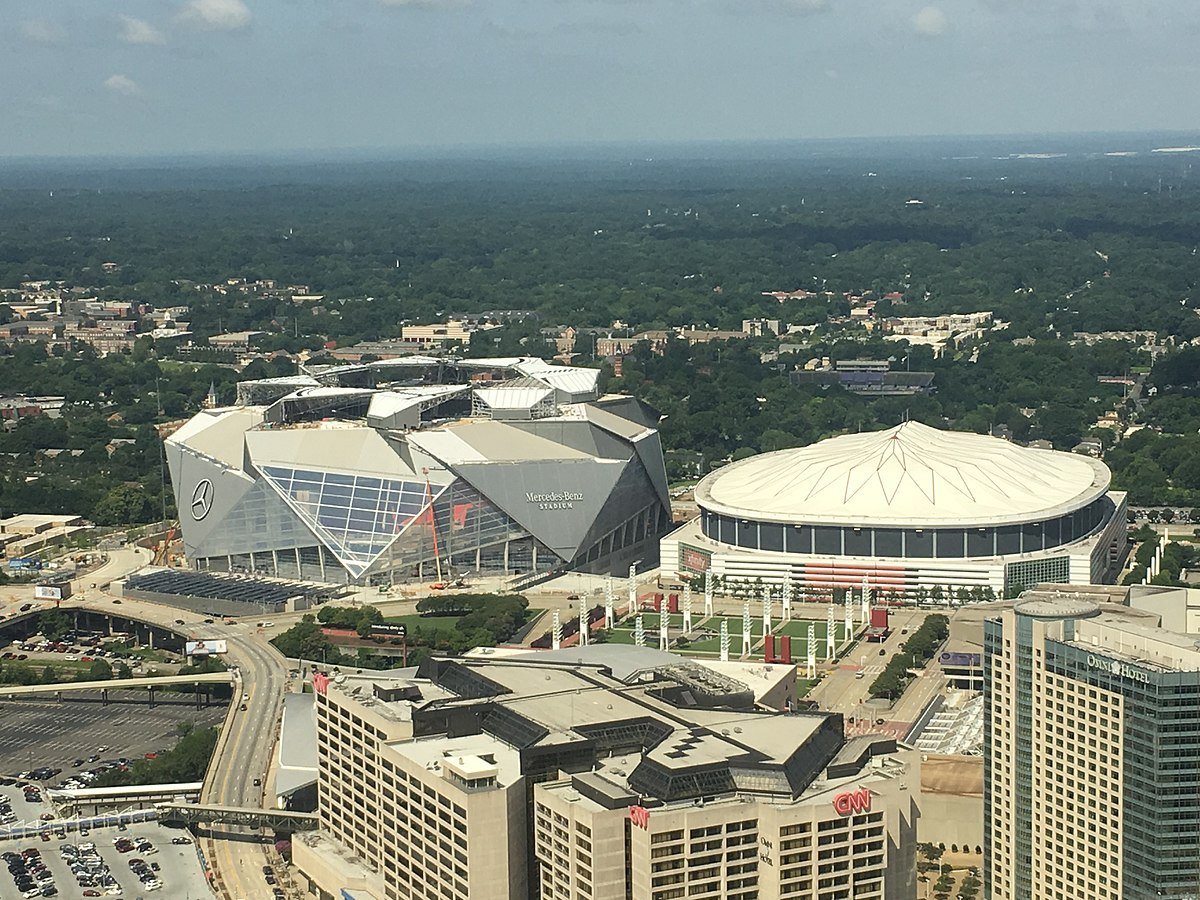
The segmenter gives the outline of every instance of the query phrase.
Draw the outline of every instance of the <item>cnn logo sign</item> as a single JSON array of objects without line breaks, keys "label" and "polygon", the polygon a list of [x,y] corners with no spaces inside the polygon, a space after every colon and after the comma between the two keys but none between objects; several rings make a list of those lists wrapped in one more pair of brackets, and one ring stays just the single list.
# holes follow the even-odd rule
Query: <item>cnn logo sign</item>
[{"label": "cnn logo sign", "polygon": [[644,830],[648,830],[649,818],[649,810],[640,806],[632,806],[629,810],[629,820],[635,826]]},{"label": "cnn logo sign", "polygon": [[840,816],[847,816],[857,813],[869,812],[871,808],[872,798],[870,790],[865,788],[854,791],[842,793],[835,796],[833,800],[834,809]]}]

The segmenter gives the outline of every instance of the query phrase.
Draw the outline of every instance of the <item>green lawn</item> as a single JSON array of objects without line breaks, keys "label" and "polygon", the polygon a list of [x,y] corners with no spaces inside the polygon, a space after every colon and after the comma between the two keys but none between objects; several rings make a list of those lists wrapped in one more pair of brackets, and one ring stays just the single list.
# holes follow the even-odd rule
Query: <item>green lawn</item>
[{"label": "green lawn", "polygon": [[449,632],[455,630],[462,616],[422,616],[418,614],[388,617],[383,620],[388,624],[404,624],[411,636],[418,627],[423,634],[431,634],[444,631]]},{"label": "green lawn", "polygon": [[[704,635],[693,640],[685,647],[672,647],[673,651],[683,655],[718,656],[720,651],[720,622],[723,617],[728,623],[731,657],[740,657],[742,640],[742,616],[717,616],[707,620],[701,625],[702,616],[694,613],[693,618],[695,633]],[[809,620],[791,620],[781,626],[776,617],[773,621],[773,633],[778,637],[786,634],[792,638],[792,657],[794,662],[803,661],[807,653],[806,645]],[[611,643],[632,644],[634,637],[634,616],[622,620],[608,633]],[[646,646],[657,647],[660,613],[642,613]],[[826,628],[826,620],[810,621],[815,627],[818,659],[824,659]],[[763,638],[763,623],[760,610],[758,615],[751,617],[752,645],[758,644]],[[682,628],[682,614],[667,614],[673,639]],[[837,647],[846,641],[844,620],[839,618],[834,625]],[[761,647],[754,655],[761,655]]]},{"label": "green lawn", "polygon": [[[413,635],[416,629],[420,629],[421,633],[425,635],[431,635],[444,632],[451,632],[457,629],[461,616],[423,616],[418,613],[409,615],[386,617],[383,621],[389,624],[402,624],[407,627],[409,635]],[[543,608],[529,608],[526,612],[526,622],[532,621],[545,612]],[[548,616],[545,620],[545,627],[550,628],[551,620]]]}]

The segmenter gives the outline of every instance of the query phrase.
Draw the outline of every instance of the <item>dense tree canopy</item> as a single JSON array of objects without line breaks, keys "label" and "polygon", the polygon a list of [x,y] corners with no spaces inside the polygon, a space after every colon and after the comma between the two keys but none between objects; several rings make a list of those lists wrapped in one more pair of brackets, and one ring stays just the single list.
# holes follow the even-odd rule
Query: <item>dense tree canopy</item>
[{"label": "dense tree canopy", "polygon": [[[536,317],[476,336],[467,354],[550,354],[538,329],[553,324],[639,329],[691,325],[737,330],[745,317],[819,326],[813,335],[788,338],[800,349],[772,358],[773,344],[759,339],[690,346],[674,340],[660,357],[641,347],[624,361],[619,379],[603,362],[605,387],[638,393],[668,415],[661,427],[672,477],[684,477],[729,459],[910,419],[981,433],[1002,425],[1015,440],[1045,439],[1068,450],[1112,407],[1149,428],[1124,441],[1101,431],[1116,480],[1136,502],[1200,506],[1200,350],[1185,345],[1200,336],[1196,240],[1200,194],[1181,155],[1045,160],[850,155],[832,149],[814,157],[692,160],[411,162],[325,168],[17,172],[0,175],[0,288],[39,278],[161,307],[184,306],[200,344],[217,331],[262,329],[265,349],[306,350],[398,335],[403,323],[498,309],[532,310]],[[174,512],[155,426],[193,414],[212,384],[228,400],[237,379],[293,373],[292,359],[260,359],[238,374],[231,353],[207,348],[183,358],[144,339],[129,353],[99,357],[86,347],[49,353],[36,344],[0,348],[0,391],[65,396],[62,418],[28,418],[0,429],[0,511],[78,512],[105,526],[148,521]],[[826,320],[849,312],[846,292],[878,295],[877,317],[993,310],[1009,327],[940,356]],[[868,399],[840,390],[793,385],[787,371],[821,357],[893,359],[894,366],[935,372],[934,394]],[[1137,341],[1074,342],[1080,332],[1151,331],[1163,349],[1137,401],[1096,378],[1144,370],[1153,361]],[[320,301],[255,296],[223,287],[230,277],[306,286]],[[809,298],[779,303],[765,291],[816,291]],[[593,365],[592,344],[584,338],[576,362]]]}]

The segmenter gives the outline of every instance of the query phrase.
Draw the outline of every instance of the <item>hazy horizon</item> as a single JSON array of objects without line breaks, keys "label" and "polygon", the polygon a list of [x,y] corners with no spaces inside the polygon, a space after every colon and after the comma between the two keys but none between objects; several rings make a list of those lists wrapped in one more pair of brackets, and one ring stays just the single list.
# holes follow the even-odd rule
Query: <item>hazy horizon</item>
[{"label": "hazy horizon", "polygon": [[1179,0],[657,0],[348,0],[121,0],[98,11],[88,0],[12,0],[0,34],[0,112],[10,124],[0,138],[0,157],[121,157],[311,153],[406,153],[433,149],[816,140],[1193,131],[1200,118],[1200,97],[1183,87],[1200,79],[1192,48],[1200,32],[1200,4]]}]

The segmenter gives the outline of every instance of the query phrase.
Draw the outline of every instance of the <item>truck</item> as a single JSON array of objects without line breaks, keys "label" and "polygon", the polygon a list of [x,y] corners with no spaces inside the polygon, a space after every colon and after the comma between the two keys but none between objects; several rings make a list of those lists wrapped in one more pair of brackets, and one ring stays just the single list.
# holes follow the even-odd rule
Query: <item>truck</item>
[{"label": "truck", "polygon": [[19,557],[8,560],[7,566],[10,570],[19,571],[39,571],[43,568],[43,564],[41,560],[35,557]]}]

